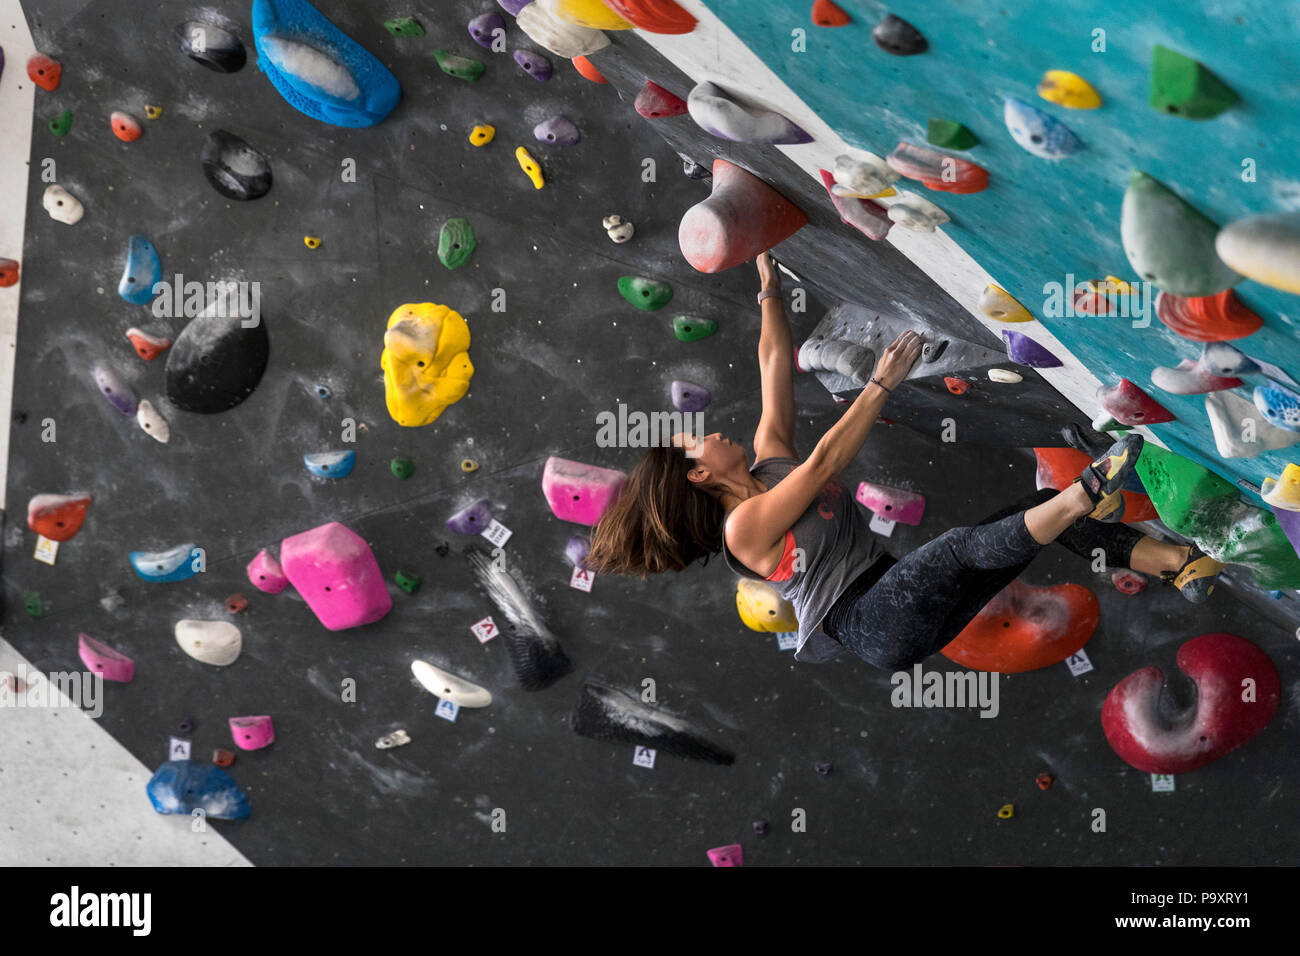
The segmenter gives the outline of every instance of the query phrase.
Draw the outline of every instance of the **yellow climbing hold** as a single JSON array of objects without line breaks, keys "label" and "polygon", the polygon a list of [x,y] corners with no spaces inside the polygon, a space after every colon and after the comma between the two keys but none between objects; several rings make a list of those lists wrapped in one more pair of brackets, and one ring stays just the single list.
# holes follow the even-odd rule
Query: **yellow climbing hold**
[{"label": "yellow climbing hold", "polygon": [[450,405],[461,399],[467,393],[474,370],[469,358],[470,334],[465,318],[449,307],[426,302],[402,304],[389,317],[380,366],[384,373],[386,405],[392,418],[401,426],[418,427],[432,423]]},{"label": "yellow climbing hold", "polygon": [[460,466],[462,472],[468,474],[477,471],[479,467],[479,463],[475,460],[470,458],[461,459]]},{"label": "yellow climbing hold", "polygon": [[1067,108],[1076,109],[1098,109],[1101,105],[1101,98],[1093,86],[1083,78],[1069,71],[1057,70],[1049,70],[1044,75],[1037,88],[1038,94],[1045,100]]},{"label": "yellow climbing hold", "polygon": [[161,117],[163,111],[161,107],[152,105],[146,105],[144,108],[147,119],[151,120],[155,120]]},{"label": "yellow climbing hold", "polygon": [[837,184],[831,188],[835,196],[843,198],[871,199],[885,197],[889,197],[898,195],[897,190],[892,186],[873,194],[865,194],[852,191],[852,190]]},{"label": "yellow climbing hold", "polygon": [[541,0],[541,7],[562,20],[587,28],[601,30],[626,30],[633,29],[633,24],[623,19],[600,0]]},{"label": "yellow climbing hold", "polygon": [[1014,806],[1011,804],[1005,804],[997,812],[998,819],[1009,819],[1013,817],[1014,811]]},{"label": "yellow climbing hold", "polygon": [[1008,323],[1033,321],[1034,317],[1021,303],[999,286],[990,283],[982,293],[979,305],[981,311],[986,315],[999,321]]},{"label": "yellow climbing hold", "polygon": [[797,630],[798,624],[792,604],[782,598],[774,588],[764,582],[741,578],[737,584],[736,600],[738,611],[743,623],[752,630],[763,632],[788,632]]},{"label": "yellow climbing hold", "polygon": [[485,124],[481,124],[473,127],[469,136],[469,140],[472,145],[476,147],[481,147],[491,142],[495,135],[495,128],[491,125]]},{"label": "yellow climbing hold", "polygon": [[313,250],[319,248],[322,243],[322,239],[320,237],[310,236],[304,236],[303,240],[306,247]]},{"label": "yellow climbing hold", "polygon": [[519,146],[515,154],[521,168],[533,183],[536,189],[542,189],[544,185],[544,180],[540,166],[524,146]]},{"label": "yellow climbing hold", "polygon": [[1300,511],[1300,465],[1289,463],[1283,471],[1279,479],[1264,477],[1260,494],[1264,501],[1273,507],[1289,511]]}]

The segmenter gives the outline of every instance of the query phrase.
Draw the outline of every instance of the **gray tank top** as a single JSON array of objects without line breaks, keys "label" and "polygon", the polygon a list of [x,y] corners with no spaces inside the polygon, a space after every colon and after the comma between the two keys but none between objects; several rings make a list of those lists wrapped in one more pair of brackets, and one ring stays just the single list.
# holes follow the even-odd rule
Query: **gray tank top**
[{"label": "gray tank top", "polygon": [[[886,553],[873,536],[863,512],[848,489],[834,478],[786,533],[782,561],[768,579],[752,571],[731,554],[724,541],[722,551],[726,565],[743,577],[765,581],[793,604],[798,621],[798,642],[795,659],[802,662],[823,663],[843,654],[844,648],[820,627],[833,604],[862,573]],[[801,463],[793,458],[768,458],[755,463],[749,471],[771,490]],[[802,554],[802,571],[794,571],[796,547]]]}]

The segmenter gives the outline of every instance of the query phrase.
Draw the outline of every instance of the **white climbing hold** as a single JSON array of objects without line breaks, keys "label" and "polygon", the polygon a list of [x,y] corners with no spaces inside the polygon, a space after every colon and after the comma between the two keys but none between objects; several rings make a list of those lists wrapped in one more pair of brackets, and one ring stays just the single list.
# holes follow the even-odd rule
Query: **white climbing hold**
[{"label": "white climbing hold", "polygon": [[375,745],[376,749],[390,749],[408,744],[411,739],[405,729],[398,729],[376,740]]},{"label": "white climbing hold", "polygon": [[[1206,395],[1205,406],[1219,455],[1224,458],[1254,458],[1266,452],[1289,447],[1300,442],[1300,434],[1274,426],[1266,420],[1253,403],[1230,391],[1216,391]],[[1254,441],[1246,441],[1244,437],[1253,437]]]},{"label": "white climbing hold", "polygon": [[923,197],[910,193],[900,192],[898,201],[890,205],[887,210],[889,218],[894,222],[906,228],[921,232],[933,232],[937,226],[950,221],[950,217],[939,207]]},{"label": "white climbing hold", "polygon": [[844,198],[871,198],[887,190],[902,175],[895,170],[880,156],[865,151],[858,156],[846,154],[835,157],[833,174],[836,186],[831,189],[835,195]]},{"label": "white climbing hold", "polygon": [[535,0],[522,8],[516,18],[517,25],[533,41],[558,56],[567,59],[590,55],[609,45],[610,41],[602,31],[581,26],[565,21],[554,13],[553,5],[545,0]]},{"label": "white climbing hold", "polygon": [[75,224],[81,220],[84,214],[84,207],[80,201],[60,185],[56,184],[50,184],[45,191],[43,199],[43,206],[52,219],[70,225]]},{"label": "white climbing hold", "polygon": [[1023,381],[1023,376],[1013,371],[997,368],[993,368],[988,370],[988,377],[991,381],[1004,384],[1015,384]]},{"label": "white climbing hold", "polygon": [[606,230],[609,237],[615,243],[624,243],[631,239],[634,234],[634,225],[619,215],[611,215],[605,217],[602,222],[603,226]]},{"label": "white climbing hold", "polygon": [[186,654],[201,662],[217,666],[226,666],[232,663],[239,657],[242,650],[242,638],[240,630],[230,622],[183,619],[175,624],[174,633],[177,643]]},{"label": "white climbing hold", "polygon": [[156,410],[148,400],[141,400],[137,409],[136,418],[138,425],[149,435],[161,443],[168,443],[170,438],[170,429],[168,424]]},{"label": "white climbing hold", "polygon": [[438,698],[451,700],[460,707],[481,708],[490,705],[492,701],[491,693],[486,689],[417,659],[412,662],[411,667],[412,673],[423,687]]},{"label": "white climbing hold", "polygon": [[1218,232],[1215,241],[1215,249],[1220,259],[1237,272],[1257,282],[1292,293],[1300,294],[1300,211],[1251,216],[1233,222]]}]

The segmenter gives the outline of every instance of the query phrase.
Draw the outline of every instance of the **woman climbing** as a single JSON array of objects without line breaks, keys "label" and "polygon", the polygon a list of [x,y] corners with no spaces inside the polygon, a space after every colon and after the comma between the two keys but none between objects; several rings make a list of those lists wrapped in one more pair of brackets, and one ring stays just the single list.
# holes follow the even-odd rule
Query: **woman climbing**
[{"label": "woman climbing", "polygon": [[1171,581],[1190,601],[1207,599],[1223,566],[1196,548],[1162,543],[1122,524],[1122,487],[1140,456],[1143,438],[1131,433],[1090,464],[1066,491],[1040,490],[972,527],[955,527],[897,561],[882,549],[850,492],[836,477],[859,453],[892,390],[903,381],[922,350],[921,336],[905,332],[880,356],[867,386],[804,461],[794,452],[793,342],[781,300],[779,276],[766,252],[756,259],[761,285],[762,326],[758,349],[762,386],[762,413],[754,438],[755,464],[750,468],[744,447],[719,435],[674,435],[674,446],[651,448],[630,474],[624,490],[594,528],[587,565],[597,572],[639,575],[682,569],[721,550],[727,565],[742,576],[771,583],[794,607],[799,623],[797,660],[822,662],[849,650],[878,668],[903,669],[941,650],[1053,540],[1091,561],[1100,548],[1110,569],[1127,567]]}]

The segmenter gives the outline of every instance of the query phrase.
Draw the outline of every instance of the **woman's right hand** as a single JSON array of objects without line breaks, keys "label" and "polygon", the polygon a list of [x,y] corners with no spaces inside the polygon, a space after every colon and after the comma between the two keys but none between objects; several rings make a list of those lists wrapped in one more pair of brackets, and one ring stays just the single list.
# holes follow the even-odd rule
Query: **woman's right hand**
[{"label": "woman's right hand", "polygon": [[755,263],[760,278],[761,290],[775,289],[779,291],[781,287],[780,276],[768,252],[764,251],[755,258]]},{"label": "woman's right hand", "polygon": [[899,336],[884,352],[878,360],[872,377],[880,382],[885,388],[892,390],[904,380],[921,353],[925,341],[915,331],[908,331]]}]

